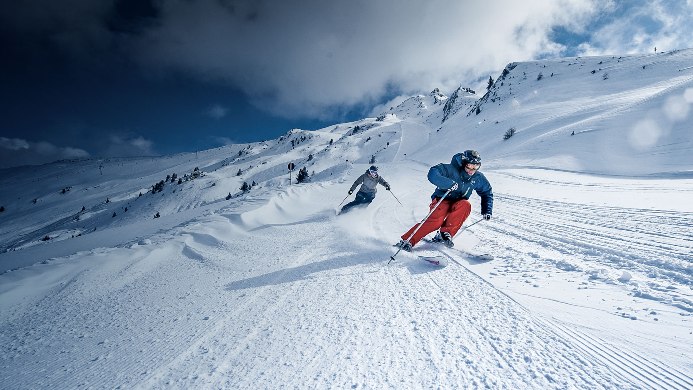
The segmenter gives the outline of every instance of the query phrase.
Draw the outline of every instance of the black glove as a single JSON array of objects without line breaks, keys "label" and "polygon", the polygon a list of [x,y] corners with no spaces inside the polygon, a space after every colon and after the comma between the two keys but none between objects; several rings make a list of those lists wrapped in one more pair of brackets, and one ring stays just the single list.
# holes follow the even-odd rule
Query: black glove
[{"label": "black glove", "polygon": [[350,190],[351,191],[348,191],[349,196],[350,195],[354,192]]},{"label": "black glove", "polygon": [[492,216],[491,214],[482,214],[482,218],[485,220],[490,220]]},{"label": "black glove", "polygon": [[390,186],[387,186],[385,187],[387,191],[390,191],[391,186],[390,188]]}]

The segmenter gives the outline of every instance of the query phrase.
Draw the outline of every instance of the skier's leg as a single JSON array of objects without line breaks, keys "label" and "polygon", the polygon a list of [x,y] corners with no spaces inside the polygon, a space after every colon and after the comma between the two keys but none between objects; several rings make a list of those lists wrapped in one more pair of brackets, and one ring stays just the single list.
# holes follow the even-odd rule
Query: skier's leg
[{"label": "skier's leg", "polygon": [[[433,212],[411,238],[408,237],[416,230],[419,224],[415,225],[400,237],[404,240],[410,239],[408,240],[413,246],[429,233],[440,228],[444,221],[451,203],[446,200],[444,200]],[[435,207],[439,200],[438,198],[434,198],[430,204],[429,208]]]},{"label": "skier's leg", "polygon": [[368,206],[374,199],[375,196],[371,194],[362,193],[362,202],[361,202],[364,207]]},{"label": "skier's leg", "polygon": [[356,204],[355,201],[352,201],[343,206],[339,213],[339,214],[343,214],[347,212]]},{"label": "skier's leg", "polygon": [[356,196],[354,200],[347,204],[341,209],[340,214],[346,213],[347,212],[352,208],[356,206],[360,205],[366,202],[367,196],[361,192],[357,192]]},{"label": "skier's leg", "polygon": [[445,220],[440,228],[441,232],[448,232],[453,238],[459,230],[470,214],[472,209],[471,203],[467,200],[463,200],[455,201],[451,206]]}]

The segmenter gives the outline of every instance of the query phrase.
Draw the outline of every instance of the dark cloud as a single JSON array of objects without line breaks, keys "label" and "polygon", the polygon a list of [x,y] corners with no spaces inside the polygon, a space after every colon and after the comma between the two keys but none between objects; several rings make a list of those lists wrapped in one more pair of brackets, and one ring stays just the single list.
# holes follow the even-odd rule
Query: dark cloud
[{"label": "dark cloud", "polygon": [[[586,43],[582,50],[591,53],[616,49],[619,44],[638,51],[638,43],[649,46],[656,36],[666,45],[684,42],[691,29],[687,27],[677,35],[675,29],[684,27],[691,16],[691,6],[684,0],[666,3],[658,1],[626,6],[619,1],[573,0],[518,2],[511,0],[477,1],[437,0],[418,2],[353,0],[349,1],[300,0],[292,1],[234,0],[127,0],[93,1],[89,0],[39,1],[20,0],[12,3],[0,19],[4,30],[23,40],[22,45],[13,45],[13,51],[40,58],[41,53],[59,52],[52,60],[65,56],[85,61],[126,63],[146,66],[154,75],[163,71],[184,72],[211,83],[224,83],[244,91],[258,107],[280,115],[318,117],[355,105],[378,103],[387,92],[408,93],[439,87],[452,90],[461,83],[478,79],[480,74],[498,72],[507,62],[560,54],[566,47],[550,40],[552,29],[557,26],[578,32],[592,20],[610,12],[597,29],[594,42]],[[634,28],[644,16],[659,22],[645,28]]]},{"label": "dark cloud", "polygon": [[553,24],[584,19],[597,11],[593,0],[518,3],[513,1],[492,1],[485,4],[452,0],[436,0],[424,2],[378,1],[233,1],[203,0],[194,2],[173,0],[161,3],[159,23],[146,31],[138,42],[138,57],[151,67],[173,69],[197,75],[203,79],[229,83],[241,89],[265,110],[287,116],[330,116],[340,108],[377,102],[392,88],[404,94],[438,87],[452,89],[466,80],[476,79],[480,73],[498,70],[511,60],[529,59],[540,53],[561,51],[560,46],[549,44],[548,35]]}]

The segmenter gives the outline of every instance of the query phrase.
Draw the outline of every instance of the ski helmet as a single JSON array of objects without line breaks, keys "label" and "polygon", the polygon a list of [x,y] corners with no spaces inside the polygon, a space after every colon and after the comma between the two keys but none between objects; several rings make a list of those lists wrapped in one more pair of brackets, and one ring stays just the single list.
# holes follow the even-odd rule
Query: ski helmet
[{"label": "ski helmet", "polygon": [[374,165],[370,166],[368,170],[373,172],[377,172],[378,170],[379,169],[375,166]]},{"label": "ski helmet", "polygon": [[462,159],[463,163],[467,164],[481,164],[481,159],[480,155],[477,151],[473,150],[465,150],[462,154]]}]

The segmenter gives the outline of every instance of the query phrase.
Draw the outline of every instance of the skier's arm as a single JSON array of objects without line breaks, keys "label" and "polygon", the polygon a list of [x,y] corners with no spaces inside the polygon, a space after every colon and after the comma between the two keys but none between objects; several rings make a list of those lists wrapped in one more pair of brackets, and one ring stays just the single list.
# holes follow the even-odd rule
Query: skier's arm
[{"label": "skier's arm", "polygon": [[382,176],[379,176],[378,178],[378,182],[382,185],[388,190],[390,189],[390,187],[389,183],[382,178]]},{"label": "skier's arm", "polygon": [[365,176],[365,174],[363,174],[357,178],[352,185],[349,191],[350,193],[353,192],[358,185],[362,184]]},{"label": "skier's arm", "polygon": [[443,164],[439,164],[430,168],[427,176],[429,181],[437,187],[446,190],[451,188],[456,182],[445,175],[447,173]]},{"label": "skier's arm", "polygon": [[491,215],[493,207],[493,193],[491,185],[485,177],[482,177],[476,190],[481,199],[481,215]]}]

